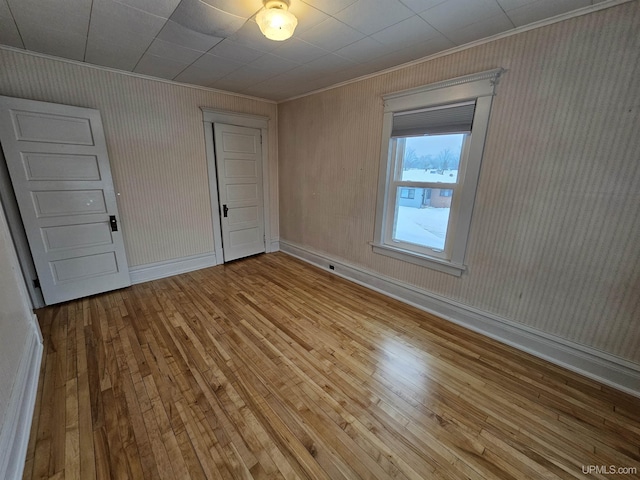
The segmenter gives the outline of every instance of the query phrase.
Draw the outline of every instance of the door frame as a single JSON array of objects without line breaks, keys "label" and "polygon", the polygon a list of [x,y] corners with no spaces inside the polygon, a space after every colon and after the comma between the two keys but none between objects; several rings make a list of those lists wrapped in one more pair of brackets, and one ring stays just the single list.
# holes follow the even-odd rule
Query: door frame
[{"label": "door frame", "polygon": [[34,262],[16,199],[1,143],[0,145],[0,206],[4,211],[9,230],[23,276],[31,304],[32,308],[36,309],[46,306],[42,292],[39,287],[35,287],[34,280],[38,278],[35,268]]},{"label": "door frame", "polygon": [[203,118],[210,198],[216,265],[224,264],[222,237],[222,230],[220,222],[220,212],[213,130],[215,122],[244,127],[259,129],[261,133],[262,143],[262,160],[263,205],[265,253],[272,253],[271,242],[270,185],[268,154],[269,147],[268,142],[268,133],[269,117],[213,109],[201,107]]}]

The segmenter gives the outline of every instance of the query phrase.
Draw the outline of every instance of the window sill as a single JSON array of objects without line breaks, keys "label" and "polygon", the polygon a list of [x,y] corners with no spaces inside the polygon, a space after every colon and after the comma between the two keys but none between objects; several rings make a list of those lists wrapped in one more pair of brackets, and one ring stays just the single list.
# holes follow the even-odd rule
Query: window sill
[{"label": "window sill", "polygon": [[449,261],[438,259],[387,245],[376,243],[371,243],[374,254],[375,253],[391,257],[400,260],[442,272],[460,277],[466,269],[465,265],[453,263]]}]

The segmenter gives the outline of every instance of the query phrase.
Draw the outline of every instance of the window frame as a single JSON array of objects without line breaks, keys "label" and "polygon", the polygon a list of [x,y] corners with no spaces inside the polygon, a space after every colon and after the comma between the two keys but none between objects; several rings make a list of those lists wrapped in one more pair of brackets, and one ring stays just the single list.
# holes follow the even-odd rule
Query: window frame
[{"label": "window frame", "polygon": [[[389,142],[389,168],[391,172],[388,182],[388,198],[385,215],[386,221],[383,240],[385,245],[390,245],[397,249],[408,250],[414,253],[437,258],[443,260],[447,260],[450,250],[450,245],[445,244],[445,248],[441,249],[404,242],[393,238],[393,234],[397,216],[388,214],[393,210],[394,214],[399,206],[397,190],[402,188],[425,189],[443,189],[455,191],[462,188],[466,159],[468,155],[469,139],[470,135],[466,135],[462,145],[457,178],[455,183],[412,181],[414,180],[401,180],[402,174],[402,160],[406,146],[405,137],[397,138],[390,137]],[[452,202],[447,229],[450,233],[452,226],[452,219],[458,207],[458,195],[454,195]]]},{"label": "window frame", "polygon": [[[384,110],[374,240],[371,244],[373,252],[454,275],[459,276],[466,270],[465,260],[467,243],[491,108],[496,86],[505,69],[496,69],[456,78],[384,96]],[[471,134],[465,139],[461,156],[456,188],[453,195],[445,246],[441,253],[411,244],[391,240],[395,215],[389,212],[395,209],[398,188],[407,186],[405,182],[397,182],[397,169],[402,167],[396,160],[396,144],[391,137],[394,113],[459,103],[475,100],[476,105]],[[429,182],[424,188],[451,188],[451,184],[443,183],[438,187]]]}]

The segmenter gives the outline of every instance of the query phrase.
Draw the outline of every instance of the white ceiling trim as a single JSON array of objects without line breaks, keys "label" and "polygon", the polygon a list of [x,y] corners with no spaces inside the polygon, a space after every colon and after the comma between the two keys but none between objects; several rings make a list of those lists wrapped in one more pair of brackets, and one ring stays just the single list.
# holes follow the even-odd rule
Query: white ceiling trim
[{"label": "white ceiling trim", "polygon": [[278,101],[278,104],[294,100],[362,81],[368,79],[373,78],[435,59],[453,54],[498,40],[550,25],[570,19],[613,7],[621,4],[628,3],[636,0],[604,0],[603,2],[585,7],[542,20],[488,37],[442,51],[435,54],[395,66],[376,72],[351,79],[326,87]]},{"label": "white ceiling trim", "polygon": [[127,71],[70,59],[23,49],[0,44],[0,50],[10,51],[34,57],[44,58],[55,61],[112,73],[149,80],[161,83],[222,94],[273,104],[279,103],[274,100],[243,94],[202,86],[179,82],[172,80],[149,76],[141,73]]}]

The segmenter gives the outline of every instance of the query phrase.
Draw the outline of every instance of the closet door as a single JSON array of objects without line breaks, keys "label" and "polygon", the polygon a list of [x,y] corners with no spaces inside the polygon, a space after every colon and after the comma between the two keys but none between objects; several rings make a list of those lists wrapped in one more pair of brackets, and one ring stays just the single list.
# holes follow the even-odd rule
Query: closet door
[{"label": "closet door", "polygon": [[124,287],[130,285],[130,280],[104,134],[100,113],[96,110],[0,96],[0,139],[44,298],[48,305],[58,303]]}]

